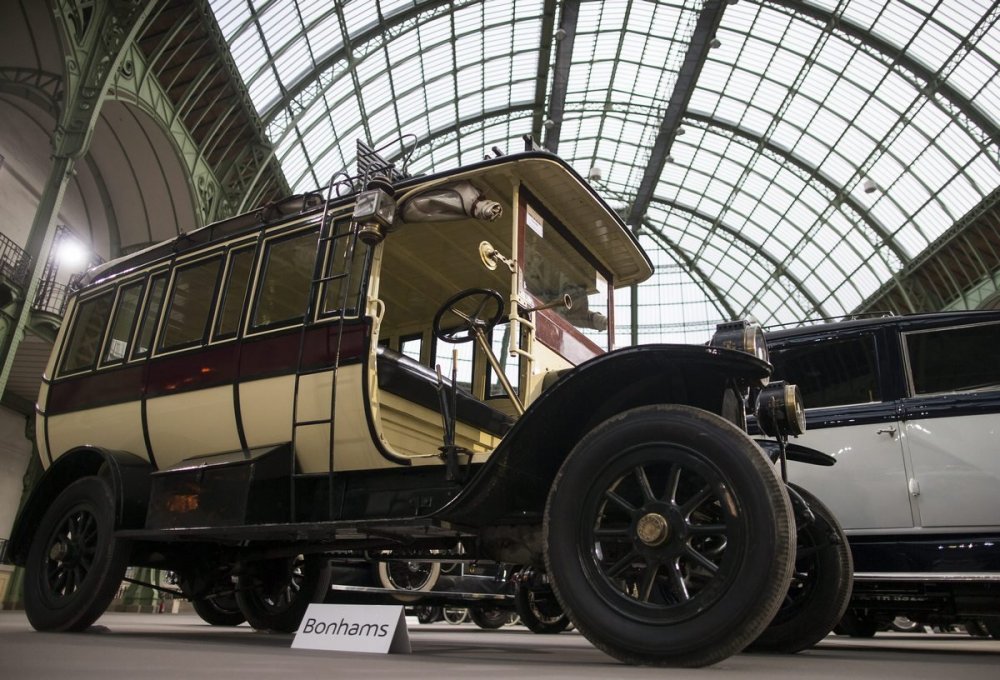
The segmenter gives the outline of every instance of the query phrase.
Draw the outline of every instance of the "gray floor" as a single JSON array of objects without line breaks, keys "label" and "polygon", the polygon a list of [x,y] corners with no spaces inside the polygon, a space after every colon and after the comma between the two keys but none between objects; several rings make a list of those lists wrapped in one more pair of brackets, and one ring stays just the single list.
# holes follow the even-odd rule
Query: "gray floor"
[{"label": "gray floor", "polygon": [[997,679],[1000,675],[1000,641],[975,639],[963,635],[881,634],[863,641],[831,636],[811,650],[792,656],[741,654],[709,668],[697,670],[640,668],[624,666],[593,648],[581,635],[571,632],[553,636],[537,636],[518,626],[485,632],[470,624],[455,626],[445,623],[409,626],[412,655],[384,655],[290,650],[291,636],[256,633],[244,625],[234,629],[210,627],[193,615],[107,614],[85,634],[40,634],[32,630],[21,612],[0,612],[0,677],[12,680],[25,678],[122,679],[151,678],[280,678],[291,680],[318,678],[370,678],[405,677],[477,679],[484,678],[718,678],[887,680],[893,678],[948,680]]}]

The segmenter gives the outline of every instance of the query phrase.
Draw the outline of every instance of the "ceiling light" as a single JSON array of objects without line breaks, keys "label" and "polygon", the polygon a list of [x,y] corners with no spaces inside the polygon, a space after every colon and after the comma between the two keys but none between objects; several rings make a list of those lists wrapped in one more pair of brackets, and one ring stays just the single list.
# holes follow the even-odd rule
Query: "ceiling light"
[{"label": "ceiling light", "polygon": [[863,183],[863,190],[866,194],[870,194],[875,192],[878,188],[875,182],[869,178],[866,178]]},{"label": "ceiling light", "polygon": [[712,49],[721,47],[721,42],[718,38],[714,38],[710,41],[709,45]]}]

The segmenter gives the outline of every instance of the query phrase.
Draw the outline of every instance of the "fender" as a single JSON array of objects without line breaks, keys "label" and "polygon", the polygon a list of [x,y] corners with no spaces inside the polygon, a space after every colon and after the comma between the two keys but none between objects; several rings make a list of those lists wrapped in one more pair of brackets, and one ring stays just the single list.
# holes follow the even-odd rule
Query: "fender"
[{"label": "fender", "polygon": [[743,401],[735,395],[741,386],[770,375],[771,365],[749,354],[720,348],[692,345],[643,345],[618,350],[595,358],[567,372],[534,401],[467,485],[457,496],[434,515],[442,519],[460,519],[463,524],[532,523],[540,521],[551,483],[567,455],[588,432],[608,418],[629,409],[652,404],[672,403],[692,406],[716,413],[743,427]]},{"label": "fender", "polygon": [[149,476],[154,467],[146,460],[128,452],[89,447],[77,447],[58,457],[42,476],[18,515],[12,531],[9,546],[9,558],[12,563],[23,566],[35,531],[44,513],[55,498],[74,481],[87,476],[99,475],[109,482],[116,501],[116,529],[133,528],[142,528],[144,524],[150,485]]},{"label": "fender", "polygon": [[[830,455],[808,447],[790,442],[786,446],[786,456],[788,460],[821,466],[833,466],[837,459]],[[754,440],[764,451],[772,461],[776,463],[780,456],[780,449],[778,441],[755,438]]]}]

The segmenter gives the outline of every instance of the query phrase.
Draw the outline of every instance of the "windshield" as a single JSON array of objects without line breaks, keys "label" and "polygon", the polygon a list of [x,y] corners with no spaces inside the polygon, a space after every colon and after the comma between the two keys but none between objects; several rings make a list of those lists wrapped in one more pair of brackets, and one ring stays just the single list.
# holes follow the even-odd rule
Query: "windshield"
[{"label": "windshield", "polygon": [[526,212],[526,226],[524,232],[524,287],[536,300],[538,305],[556,301],[567,294],[571,297],[572,307],[555,306],[554,310],[580,332],[603,349],[609,349],[609,288],[605,276],[548,220],[544,219],[540,213],[528,206]]}]

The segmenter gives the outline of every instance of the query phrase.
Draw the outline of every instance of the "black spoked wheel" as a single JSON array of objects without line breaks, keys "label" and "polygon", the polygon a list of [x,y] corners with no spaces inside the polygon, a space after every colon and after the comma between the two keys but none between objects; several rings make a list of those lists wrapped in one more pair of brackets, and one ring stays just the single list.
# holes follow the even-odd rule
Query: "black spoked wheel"
[{"label": "black spoked wheel", "polygon": [[853,585],[853,562],[847,540],[839,523],[829,509],[811,493],[795,485],[791,485],[813,513],[815,520],[806,524],[797,525],[797,546],[794,571],[791,583],[782,605],[771,624],[749,648],[756,651],[794,653],[813,646],[827,635],[838,624],[847,608]]},{"label": "black spoked wheel", "polygon": [[417,619],[420,624],[431,624],[442,620],[443,618],[442,608],[440,606],[422,605],[414,608]]},{"label": "black spoked wheel", "polygon": [[111,490],[105,482],[96,477],[87,477],[74,482],[59,495],[43,516],[30,547],[26,565],[24,593],[26,614],[33,628],[43,631],[79,631],[85,629],[101,616],[114,597],[125,573],[129,556],[129,545],[114,537],[114,498]]},{"label": "black spoked wheel", "polygon": [[234,593],[229,593],[191,600],[192,607],[201,619],[212,626],[238,626],[247,620],[240,610]]},{"label": "black spoked wheel", "polygon": [[550,490],[545,516],[546,568],[559,601],[572,622],[595,646],[628,663],[685,666],[708,665],[738,652],[758,636],[774,616],[789,586],[795,542],[789,499],[773,466],[744,432],[714,414],[686,406],[660,405],[633,409],[607,420],[582,439],[565,461]]},{"label": "black spoked wheel", "polygon": [[434,562],[406,561],[389,560],[376,563],[376,574],[382,587],[398,592],[393,593],[394,599],[403,602],[411,602],[419,600],[421,596],[413,593],[422,593],[432,590],[437,583],[441,570],[441,564]]},{"label": "black spoked wheel", "polygon": [[466,608],[445,606],[442,610],[442,616],[445,621],[450,624],[457,625],[466,622],[468,619],[468,611]]},{"label": "black spoked wheel", "polygon": [[310,555],[287,559],[280,559],[257,563],[239,576],[236,597],[239,609],[253,628],[283,633],[296,632],[309,603],[322,602],[329,587],[331,578],[329,562],[323,555]]},{"label": "black spoked wheel", "polygon": [[489,630],[498,629],[507,624],[510,620],[510,612],[506,609],[495,607],[481,605],[469,608],[469,616],[474,623],[480,628]]},{"label": "black spoked wheel", "polygon": [[515,607],[522,624],[536,634],[557,634],[565,630],[571,623],[550,588],[537,589],[524,585],[519,585],[515,594]]}]

